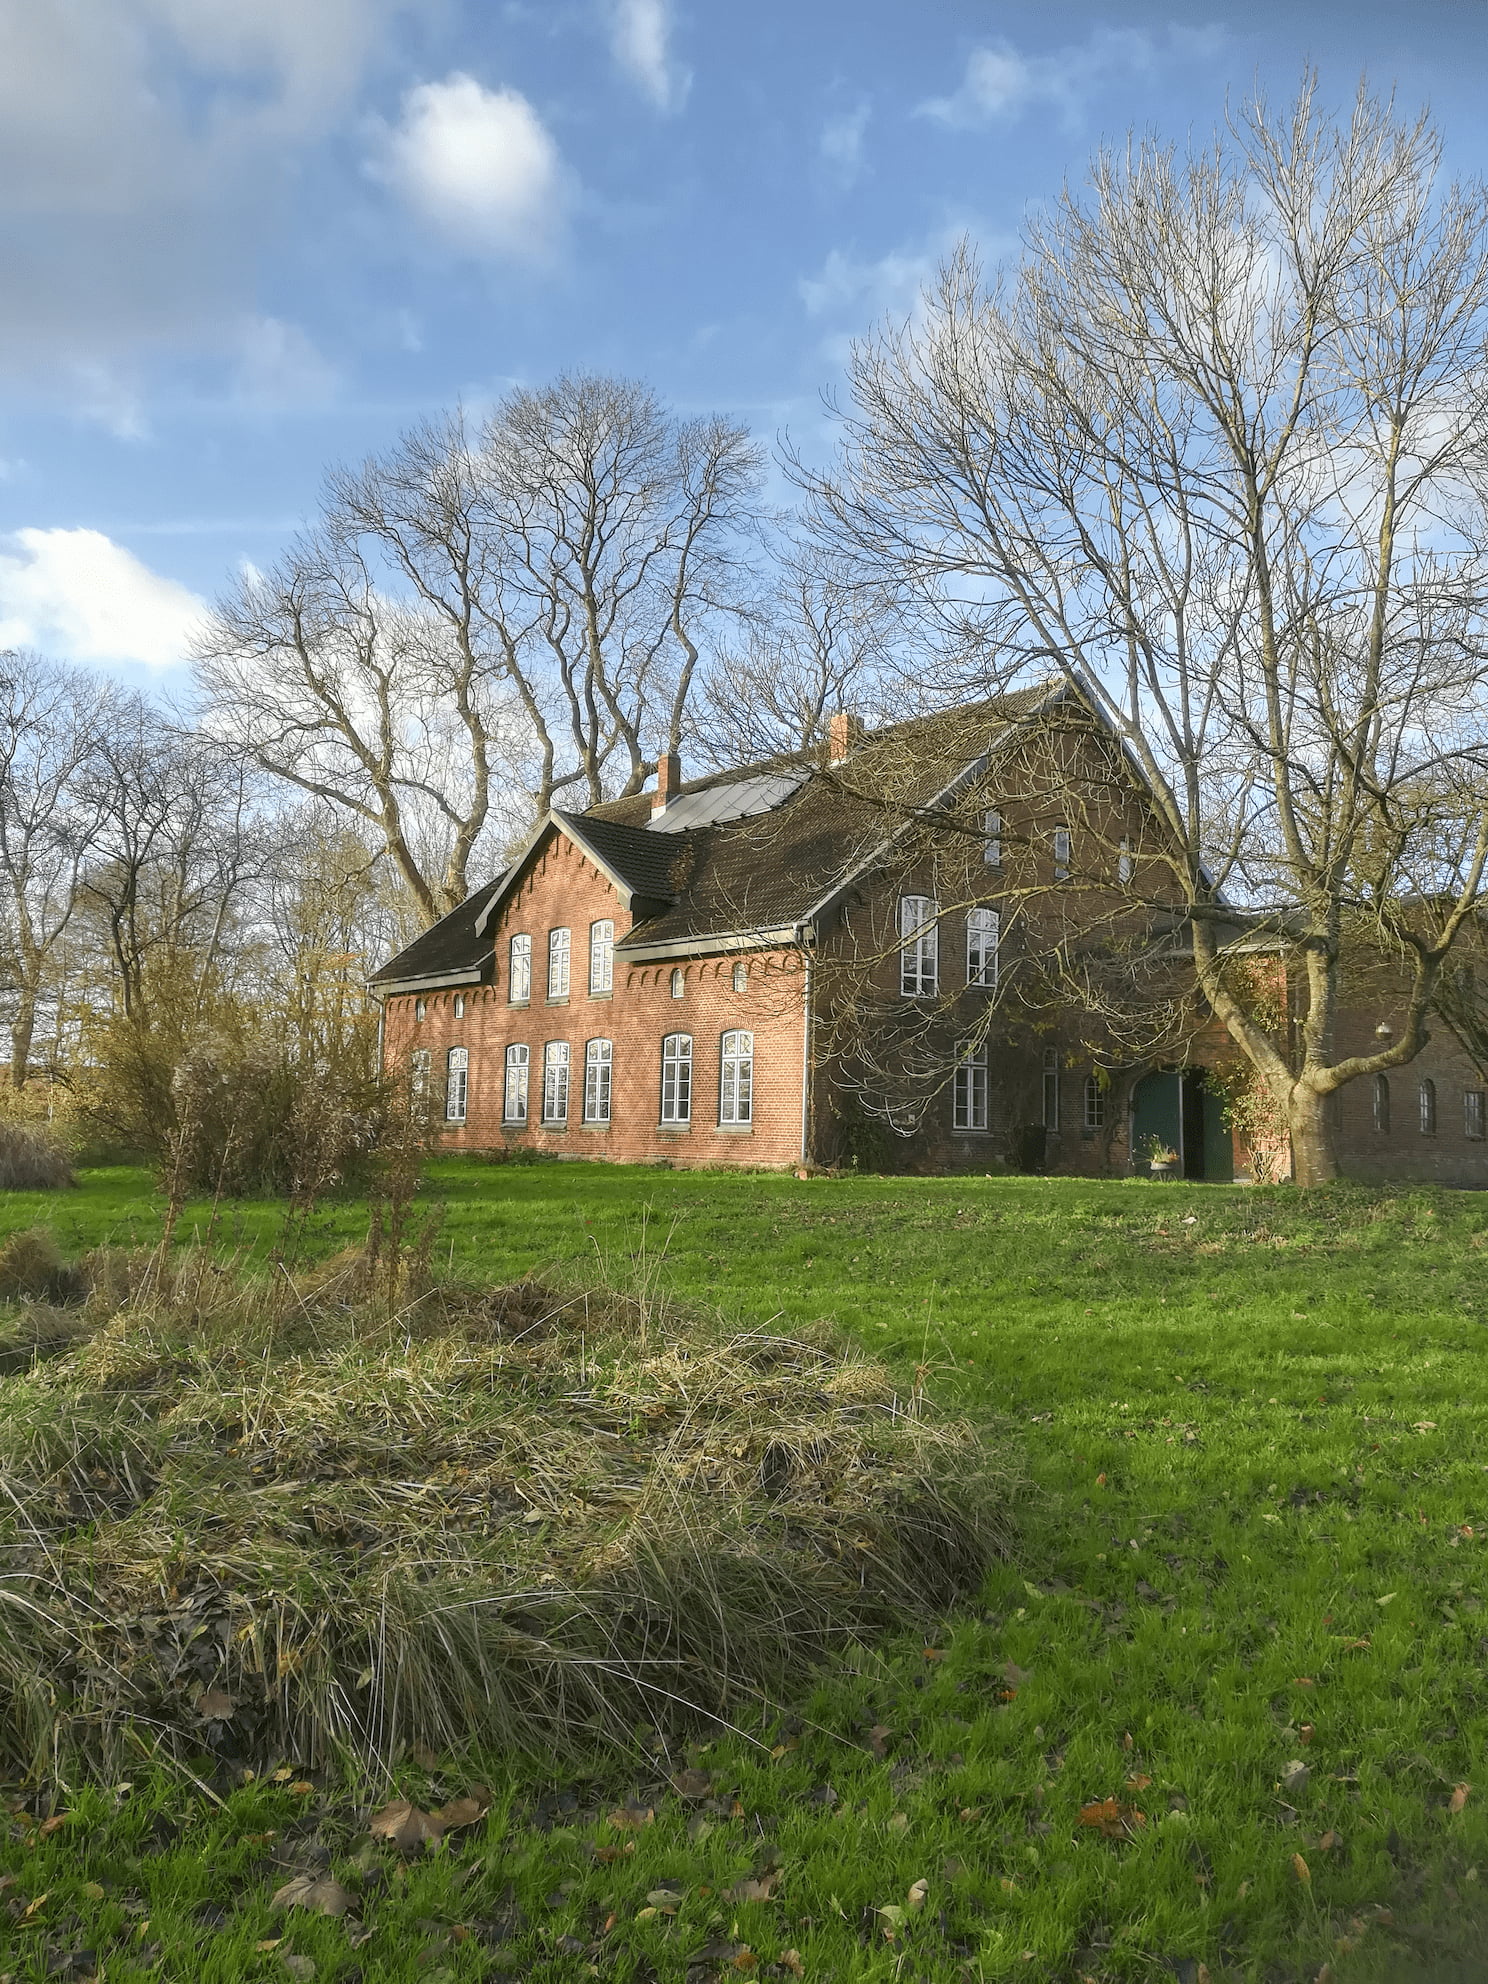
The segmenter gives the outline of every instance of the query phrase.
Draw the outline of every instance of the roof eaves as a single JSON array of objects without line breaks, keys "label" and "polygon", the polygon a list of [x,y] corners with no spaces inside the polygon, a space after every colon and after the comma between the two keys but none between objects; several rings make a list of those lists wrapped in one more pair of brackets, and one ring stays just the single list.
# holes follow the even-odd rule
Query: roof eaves
[{"label": "roof eaves", "polygon": [[618,870],[585,833],[579,818],[551,808],[536,825],[512,860],[505,878],[475,923],[476,935],[484,935],[501,906],[514,887],[520,871],[550,832],[564,834],[598,867],[614,887],[623,907],[630,910],[637,900],[656,901],[656,893],[639,888]]},{"label": "roof eaves", "polygon": [[436,990],[448,987],[482,983],[483,967],[478,963],[469,967],[438,973],[419,974],[397,979],[369,980],[369,989],[373,997],[380,999],[419,991]]},{"label": "roof eaves", "polygon": [[620,940],[615,946],[616,952],[635,962],[655,961],[669,957],[720,954],[802,944],[805,926],[801,923],[786,924],[734,931],[681,936],[636,944],[628,938]]}]

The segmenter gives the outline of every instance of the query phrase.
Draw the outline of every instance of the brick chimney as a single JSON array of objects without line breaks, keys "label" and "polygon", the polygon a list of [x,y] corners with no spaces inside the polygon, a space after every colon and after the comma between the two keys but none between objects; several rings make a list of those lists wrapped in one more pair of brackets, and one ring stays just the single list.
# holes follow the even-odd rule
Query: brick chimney
[{"label": "brick chimney", "polygon": [[834,766],[842,764],[862,735],[862,725],[859,719],[848,711],[840,710],[832,713],[829,720],[828,739],[828,765]]},{"label": "brick chimney", "polygon": [[679,789],[682,779],[680,758],[675,752],[659,755],[657,763],[657,783],[652,802],[651,813],[654,818],[664,813]]}]

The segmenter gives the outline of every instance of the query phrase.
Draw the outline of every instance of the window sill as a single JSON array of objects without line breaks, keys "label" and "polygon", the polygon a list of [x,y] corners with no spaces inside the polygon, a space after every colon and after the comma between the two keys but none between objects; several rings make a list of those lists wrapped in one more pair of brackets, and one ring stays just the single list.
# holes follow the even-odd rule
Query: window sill
[{"label": "window sill", "polygon": [[753,1123],[741,1124],[730,1124],[720,1123],[715,1126],[719,1134],[739,1136],[753,1135]]},{"label": "window sill", "polygon": [[608,1134],[611,1127],[610,1122],[586,1122],[578,1126],[586,1133]]},{"label": "window sill", "polygon": [[546,1007],[560,1006],[567,1006],[570,1002],[569,995],[548,995],[543,1002]]},{"label": "window sill", "polygon": [[503,1118],[501,1127],[505,1130],[519,1130],[524,1131],[529,1127],[526,1119]]},{"label": "window sill", "polygon": [[591,988],[588,994],[589,1000],[606,1001],[613,999],[613,989],[597,991]]},{"label": "window sill", "polygon": [[508,1003],[509,1008],[514,1009],[526,1009],[530,1007],[531,1003],[530,998],[522,999],[515,999],[509,998]]},{"label": "window sill", "polygon": [[668,1122],[658,1124],[657,1133],[661,1135],[674,1135],[678,1136],[690,1134],[692,1127],[690,1122]]},{"label": "window sill", "polygon": [[569,1128],[567,1121],[550,1121],[544,1120],[538,1127],[543,1131],[549,1133],[566,1133]]}]

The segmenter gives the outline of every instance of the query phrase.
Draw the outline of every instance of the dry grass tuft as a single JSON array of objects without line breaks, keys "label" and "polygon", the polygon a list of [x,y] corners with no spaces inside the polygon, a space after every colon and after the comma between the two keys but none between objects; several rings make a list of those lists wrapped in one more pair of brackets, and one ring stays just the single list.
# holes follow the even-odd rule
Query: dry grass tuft
[{"label": "dry grass tuft", "polygon": [[13,1191],[57,1190],[72,1187],[76,1182],[72,1164],[64,1149],[46,1127],[15,1120],[0,1120],[0,1190]]},{"label": "dry grass tuft", "polygon": [[625,1743],[646,1726],[729,1716],[788,1693],[834,1647],[928,1619],[976,1588],[1006,1539],[1012,1481],[984,1433],[905,1394],[885,1367],[833,1338],[742,1331],[661,1301],[526,1282],[504,1289],[414,1286],[353,1255],[299,1278],[248,1279],[202,1254],[171,1264],[96,1257],[84,1339],[9,1379],[0,1443],[0,1730],[7,1764],[31,1769],[58,1751],[108,1769],[132,1727],[175,1750],[214,1748],[233,1758],[387,1759],[408,1745],[440,1750],[472,1740],[528,1751]]}]

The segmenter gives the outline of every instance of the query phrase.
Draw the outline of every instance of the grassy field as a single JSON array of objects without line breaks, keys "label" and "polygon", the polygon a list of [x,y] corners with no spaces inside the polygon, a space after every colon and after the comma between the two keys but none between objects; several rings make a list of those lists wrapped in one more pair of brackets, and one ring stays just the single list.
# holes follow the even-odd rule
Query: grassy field
[{"label": "grassy field", "polygon": [[[499,1758],[408,1760],[395,1788],[427,1805],[489,1783],[492,1812],[407,1867],[366,1838],[367,1803],[295,1772],[208,1796],[141,1763],[131,1788],[67,1793],[64,1822],[43,1833],[49,1788],[18,1787],[0,1860],[0,1976],[231,1979],[713,1978],[1127,1980],[1485,1977],[1479,1884],[1488,1885],[1488,1626],[1479,1556],[1488,1538],[1488,1200],[1465,1195],[1341,1188],[1320,1193],[1033,1180],[811,1180],[449,1162],[432,1166],[425,1196],[443,1206],[438,1257],[498,1281],[556,1263],[570,1279],[651,1279],[748,1319],[828,1317],[1008,1425],[1032,1483],[1017,1556],[933,1643],[893,1647],[829,1672],[794,1717],[727,1734],[689,1756],[658,1756],[640,1733],[633,1766],[598,1783],[515,1782]],[[93,1172],[73,1194],[0,1203],[0,1230],[48,1221],[68,1248],[152,1240],[161,1219],[142,1173]],[[356,1926],[269,1905],[291,1874],[327,1866],[353,1891]],[[224,1244],[266,1253],[281,1231],[277,1210],[261,1206],[221,1221]],[[329,1252],[359,1234],[365,1215],[350,1205],[318,1216],[305,1244]]]}]

